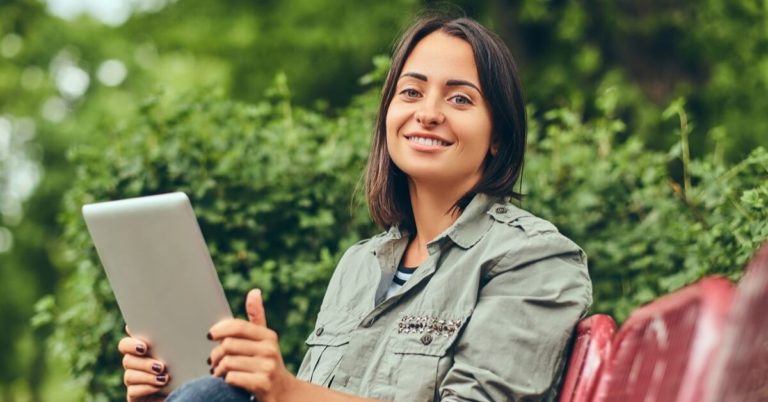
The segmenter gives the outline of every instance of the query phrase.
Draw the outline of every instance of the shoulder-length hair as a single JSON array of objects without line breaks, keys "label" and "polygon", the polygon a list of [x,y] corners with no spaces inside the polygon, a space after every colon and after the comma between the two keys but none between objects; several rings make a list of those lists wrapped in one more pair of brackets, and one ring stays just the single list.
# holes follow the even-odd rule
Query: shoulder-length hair
[{"label": "shoulder-length hair", "polygon": [[486,157],[482,176],[477,185],[461,197],[453,207],[462,211],[478,192],[493,196],[506,196],[519,199],[523,196],[513,189],[523,170],[526,139],[526,115],[522,89],[515,61],[508,48],[498,36],[474,20],[466,17],[454,18],[438,15],[431,15],[421,18],[404,33],[395,48],[391,66],[385,81],[373,135],[373,139],[365,175],[366,194],[370,213],[375,223],[385,228],[395,225],[407,230],[415,229],[411,207],[407,177],[393,162],[387,150],[386,137],[386,119],[388,109],[394,95],[397,82],[407,58],[420,40],[437,30],[464,40],[472,46],[481,87],[491,113],[492,126],[491,143],[495,153]]}]

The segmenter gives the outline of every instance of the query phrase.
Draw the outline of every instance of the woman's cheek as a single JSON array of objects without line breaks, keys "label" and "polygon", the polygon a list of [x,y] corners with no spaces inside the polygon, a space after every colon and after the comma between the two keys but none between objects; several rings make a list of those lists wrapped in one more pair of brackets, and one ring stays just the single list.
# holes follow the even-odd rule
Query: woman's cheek
[{"label": "woman's cheek", "polygon": [[401,129],[406,120],[402,115],[402,110],[393,104],[388,110],[387,117],[385,121],[387,149],[390,156],[395,162],[397,165],[398,153],[398,137]]},{"label": "woman's cheek", "polygon": [[396,99],[391,102],[387,112],[386,123],[387,133],[396,133],[404,125],[407,120],[410,112],[407,104],[399,101]]},{"label": "woman's cheek", "polygon": [[387,137],[387,152],[390,158],[394,164],[396,166],[402,170],[402,167],[400,165],[400,153],[397,148],[396,139],[396,135],[390,135],[390,132],[388,130]]}]

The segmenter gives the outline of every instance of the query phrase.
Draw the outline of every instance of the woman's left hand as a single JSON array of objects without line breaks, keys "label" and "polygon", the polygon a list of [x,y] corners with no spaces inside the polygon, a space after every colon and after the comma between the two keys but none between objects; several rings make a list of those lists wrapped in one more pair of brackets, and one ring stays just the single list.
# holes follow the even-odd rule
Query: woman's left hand
[{"label": "woman's left hand", "polygon": [[271,402],[283,399],[282,395],[291,388],[291,383],[298,380],[286,369],[280,352],[277,334],[266,326],[266,319],[260,290],[254,289],[249,292],[246,301],[246,305],[249,321],[238,319],[227,319],[216,324],[209,330],[209,338],[220,343],[212,351],[209,362],[212,368],[212,375],[223,378],[228,384],[242,388],[256,396],[260,402]]}]

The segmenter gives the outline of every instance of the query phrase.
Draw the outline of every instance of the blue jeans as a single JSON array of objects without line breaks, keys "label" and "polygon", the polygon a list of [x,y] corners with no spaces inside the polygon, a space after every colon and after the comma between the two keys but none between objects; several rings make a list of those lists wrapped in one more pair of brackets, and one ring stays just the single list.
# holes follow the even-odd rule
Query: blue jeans
[{"label": "blue jeans", "polygon": [[190,381],[175,390],[167,397],[166,402],[248,402],[252,400],[250,394],[244,390],[230,385],[224,382],[222,378],[207,376]]}]

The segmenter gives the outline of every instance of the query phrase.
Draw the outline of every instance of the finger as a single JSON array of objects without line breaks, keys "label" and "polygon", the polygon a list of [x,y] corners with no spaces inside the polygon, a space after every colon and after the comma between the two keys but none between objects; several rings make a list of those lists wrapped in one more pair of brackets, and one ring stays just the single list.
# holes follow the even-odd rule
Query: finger
[{"label": "finger", "polygon": [[227,383],[234,386],[242,388],[253,394],[268,394],[272,388],[272,383],[265,373],[254,373],[238,371],[230,371],[225,375],[224,380]]},{"label": "finger", "polygon": [[273,341],[277,341],[278,338],[276,333],[267,327],[255,325],[248,321],[237,319],[228,319],[219,322],[210,328],[208,335],[208,339],[213,340],[220,340],[224,338],[231,337],[249,339],[259,341],[264,340]]},{"label": "finger", "polygon": [[142,385],[163,386],[167,384],[171,377],[167,374],[162,374],[158,375],[132,369],[125,370],[123,381],[126,386]]},{"label": "finger", "polygon": [[132,336],[132,335],[128,326],[127,325],[126,323],[125,327],[125,331],[127,335],[128,333],[128,336]]},{"label": "finger", "polygon": [[224,377],[227,373],[231,371],[272,373],[276,366],[274,360],[260,357],[247,356],[228,355],[223,357],[217,366],[213,370],[212,375],[219,377]]},{"label": "finger", "polygon": [[124,337],[119,341],[118,345],[118,349],[121,354],[131,354],[135,355],[142,356],[147,354],[149,350],[149,345],[146,341],[140,340],[136,338],[130,337]]},{"label": "finger", "polygon": [[265,326],[267,325],[265,312],[263,302],[262,293],[260,289],[253,289],[247,294],[246,303],[246,309],[249,321],[254,324],[261,326]]},{"label": "finger", "polygon": [[213,349],[209,357],[209,365],[215,367],[221,359],[226,355],[262,356],[263,357],[276,357],[278,350],[274,344],[261,341],[255,341],[238,338],[225,338],[220,344]]},{"label": "finger", "polygon": [[140,357],[126,353],[123,358],[123,367],[126,369],[130,369],[142,371],[156,375],[164,373],[166,369],[165,364],[161,361],[145,357]]},{"label": "finger", "polygon": [[146,397],[155,394],[159,394],[162,388],[157,386],[151,385],[143,384],[141,385],[134,385],[127,387],[127,393],[128,401],[131,402],[136,399]]}]

